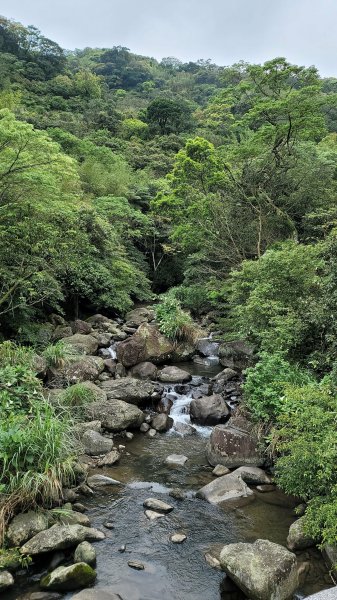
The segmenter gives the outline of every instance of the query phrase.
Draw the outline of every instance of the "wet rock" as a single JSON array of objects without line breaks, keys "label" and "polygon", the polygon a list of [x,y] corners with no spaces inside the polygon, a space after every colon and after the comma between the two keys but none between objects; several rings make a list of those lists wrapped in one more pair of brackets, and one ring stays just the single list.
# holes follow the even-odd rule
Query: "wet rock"
[{"label": "wet rock", "polygon": [[170,512],[173,510],[173,506],[170,505],[165,502],[162,501],[154,498],[149,498],[144,501],[143,506],[148,509],[149,509],[158,513],[165,513],[165,514]]},{"label": "wet rock", "polygon": [[241,478],[236,477],[231,474],[226,475],[216,479],[200,489],[197,493],[197,497],[207,500],[209,503],[217,505],[235,506],[241,506],[249,503],[254,500],[254,492],[243,482]]},{"label": "wet rock", "polygon": [[160,382],[167,383],[184,383],[189,381],[193,378],[190,373],[179,368],[173,366],[169,366],[163,368],[158,374],[158,378]]},{"label": "wet rock", "polygon": [[60,524],[65,525],[77,525],[75,524],[81,525],[85,527],[90,527],[90,521],[88,517],[80,512],[73,511],[67,512],[63,514],[62,515],[62,511],[58,516],[58,520]]},{"label": "wet rock", "polygon": [[130,432],[126,432],[125,434],[125,438],[129,441],[130,441],[134,438],[134,434]]},{"label": "wet rock", "polygon": [[74,510],[78,512],[83,513],[87,511],[88,510],[87,507],[82,504],[78,502],[73,504],[73,510]]},{"label": "wet rock", "polygon": [[238,375],[237,371],[234,370],[230,368],[226,368],[214,377],[214,381],[223,383],[223,384],[237,377]]},{"label": "wet rock", "polygon": [[92,545],[89,542],[85,541],[79,544],[76,549],[74,555],[74,563],[85,563],[93,567],[96,563],[96,551]]},{"label": "wet rock", "polygon": [[183,543],[187,538],[188,537],[184,534],[180,533],[175,533],[170,536],[170,538],[169,538],[172,543],[179,544]]},{"label": "wet rock", "polygon": [[105,349],[110,347],[112,339],[111,333],[94,332],[92,335],[97,341],[99,349],[100,348],[105,348]]},{"label": "wet rock", "polygon": [[86,335],[92,333],[92,328],[91,324],[85,321],[78,319],[76,319],[72,325],[72,332],[73,334],[77,334],[77,333]]},{"label": "wet rock", "polygon": [[230,473],[230,469],[229,469],[223,465],[216,465],[212,472],[212,474],[218,477],[220,477],[226,475]]},{"label": "wet rock", "polygon": [[22,596],[17,600],[60,600],[62,597],[62,595],[56,592],[44,592],[41,591],[37,592],[33,592],[27,595]]},{"label": "wet rock", "polygon": [[155,380],[157,376],[157,367],[153,363],[149,362],[141,362],[133,367],[130,371],[130,375],[135,378],[145,380]]},{"label": "wet rock", "polygon": [[140,427],[140,432],[145,433],[150,430],[150,425],[144,422]]},{"label": "wet rock", "polygon": [[252,424],[246,418],[239,416],[234,416],[225,425],[216,425],[211,434],[206,450],[208,462],[212,465],[222,464],[230,468],[239,467],[244,465],[263,466],[264,462],[264,458],[259,448],[259,443]]},{"label": "wet rock", "polygon": [[98,348],[98,343],[95,337],[89,334],[87,335],[77,333],[69,337],[65,338],[64,343],[68,346],[70,346],[73,351],[80,354],[92,355],[95,354]]},{"label": "wet rock", "polygon": [[124,544],[117,550],[121,553],[124,553],[126,550],[126,544]]},{"label": "wet rock", "polygon": [[194,427],[187,423],[180,422],[176,422],[174,425],[174,430],[181,435],[185,436],[186,435],[191,435],[196,434],[197,430]]},{"label": "wet rock", "polygon": [[157,406],[157,412],[167,414],[169,415],[172,407],[173,405],[173,401],[176,397],[175,395],[172,399],[173,394],[168,394],[164,396],[163,396],[159,402]]},{"label": "wet rock", "polygon": [[28,554],[34,556],[38,554],[60,550],[72,547],[83,541],[98,541],[104,539],[105,535],[96,529],[85,527],[81,525],[54,525],[49,529],[41,532],[32,538],[21,547],[20,552],[23,554]]},{"label": "wet rock", "polygon": [[181,501],[185,499],[186,497],[186,495],[184,491],[179,488],[175,488],[171,490],[170,489],[169,496],[170,496],[175,499]]},{"label": "wet rock", "polygon": [[157,432],[155,429],[151,428],[150,428],[148,432],[147,431],[146,436],[150,438],[154,438],[156,436]]},{"label": "wet rock", "polygon": [[19,513],[10,523],[7,532],[7,538],[10,546],[20,546],[38,533],[47,529],[49,525],[48,517],[47,513],[41,512],[29,511],[26,513]]},{"label": "wet rock", "polygon": [[276,490],[276,486],[271,484],[265,484],[261,485],[258,485],[255,489],[261,493],[268,493]]},{"label": "wet rock", "polygon": [[111,322],[111,320],[107,317],[104,315],[98,313],[87,318],[86,321],[92,325],[93,327],[97,327],[103,324],[103,323],[107,323],[110,324]]},{"label": "wet rock", "polygon": [[189,458],[183,455],[173,454],[168,456],[165,460],[165,462],[168,466],[173,467],[177,467],[184,466],[188,459]]},{"label": "wet rock", "polygon": [[162,335],[157,327],[146,323],[142,323],[135,334],[118,345],[117,352],[118,360],[127,368],[132,367],[142,362],[152,362],[156,364],[166,362],[170,357],[174,350],[173,345],[169,340]]},{"label": "wet rock", "polygon": [[78,495],[74,489],[67,488],[63,488],[62,491],[62,493],[63,499],[65,503],[72,502],[76,501],[78,499]]},{"label": "wet rock", "polygon": [[83,483],[80,485],[79,485],[77,489],[79,493],[80,493],[85,496],[91,496],[95,493],[93,491],[87,484]]},{"label": "wet rock", "polygon": [[204,556],[205,560],[210,567],[217,569],[221,569],[220,562],[218,559],[211,554],[206,552]]},{"label": "wet rock", "polygon": [[104,527],[110,530],[114,529],[114,527],[115,527],[113,522],[108,521],[104,523]]},{"label": "wet rock", "polygon": [[3,591],[9,588],[14,585],[14,579],[11,573],[7,571],[1,571],[0,574],[0,591]]},{"label": "wet rock", "polygon": [[312,537],[305,533],[304,528],[304,517],[301,517],[294,522],[290,527],[287,539],[287,544],[288,548],[292,551],[303,550],[315,546],[315,541]]},{"label": "wet rock", "polygon": [[153,321],[155,317],[155,311],[146,307],[141,307],[132,310],[126,314],[126,326],[131,328],[135,327],[137,328],[143,323],[147,323]]},{"label": "wet rock", "polygon": [[101,422],[98,420],[94,421],[92,421],[76,423],[73,428],[73,431],[77,434],[79,438],[83,438],[82,437],[86,431],[91,430],[89,431],[94,431],[100,433],[102,428],[101,426]]},{"label": "wet rock", "polygon": [[139,428],[144,420],[144,414],[140,409],[133,405],[120,400],[111,400],[109,401],[92,403],[87,410],[88,414],[93,418],[98,418],[102,421],[102,426],[110,431],[116,432],[131,428]]},{"label": "wet rock", "polygon": [[93,584],[96,578],[96,573],[90,566],[83,562],[65,567],[59,567],[45,577],[41,579],[40,583],[41,589],[48,589],[58,591],[72,591]]},{"label": "wet rock", "polygon": [[258,467],[250,466],[243,466],[236,469],[232,472],[232,475],[238,476],[242,478],[245,483],[253,485],[264,484],[271,484],[271,478],[266,474],[264,470]]},{"label": "wet rock", "polygon": [[111,466],[113,465],[120,460],[121,456],[121,454],[118,450],[114,449],[113,449],[100,460],[97,464],[98,467]]},{"label": "wet rock", "polygon": [[248,367],[252,360],[254,351],[253,347],[244,341],[237,340],[232,342],[226,342],[220,346],[219,351],[220,363],[225,367],[241,371]]},{"label": "wet rock", "polygon": [[116,361],[111,358],[107,358],[105,359],[104,360],[104,366],[107,371],[112,375],[115,375],[116,369],[116,365],[117,365]]},{"label": "wet rock", "polygon": [[122,600],[121,596],[105,590],[99,589],[96,587],[93,589],[86,589],[72,596],[72,600]]},{"label": "wet rock", "polygon": [[84,446],[85,453],[89,455],[94,455],[105,454],[111,451],[113,444],[112,440],[108,438],[103,436],[96,431],[91,430],[87,430],[82,437],[82,442]]},{"label": "wet rock", "polygon": [[143,564],[138,561],[131,560],[129,561],[128,562],[128,566],[131,568],[138,570],[144,570],[145,568]]},{"label": "wet rock", "polygon": [[293,595],[299,583],[298,577],[296,556],[280,545],[264,540],[257,540],[254,544],[243,543],[230,544],[224,547],[220,555],[221,567],[249,598],[253,600],[289,600]]},{"label": "wet rock", "polygon": [[97,474],[96,474],[89,477],[88,477],[87,481],[88,485],[92,488],[94,488],[113,485],[122,485],[119,481],[103,475]]},{"label": "wet rock", "polygon": [[230,411],[227,406],[221,395],[204,396],[205,397],[192,401],[190,405],[190,415],[191,421],[203,425],[214,425],[226,421],[230,415]]},{"label": "wet rock", "polygon": [[212,339],[208,338],[202,338],[198,340],[197,345],[197,349],[204,357],[217,356],[219,352],[219,343],[217,342],[212,341]]},{"label": "wet rock", "polygon": [[154,429],[159,432],[165,432],[169,430],[173,425],[173,419],[166,414],[162,413],[161,414],[157,414],[152,420],[151,424],[153,429]]},{"label": "wet rock", "polygon": [[165,514],[159,513],[152,510],[145,510],[145,514],[148,519],[151,520],[155,520],[159,518],[161,518],[165,516]]},{"label": "wet rock", "polygon": [[114,380],[110,379],[102,383],[101,387],[106,392],[108,399],[119,399],[136,405],[151,399],[152,395],[155,391],[155,387],[153,383],[147,381],[143,381],[130,377],[123,377],[123,378]]}]

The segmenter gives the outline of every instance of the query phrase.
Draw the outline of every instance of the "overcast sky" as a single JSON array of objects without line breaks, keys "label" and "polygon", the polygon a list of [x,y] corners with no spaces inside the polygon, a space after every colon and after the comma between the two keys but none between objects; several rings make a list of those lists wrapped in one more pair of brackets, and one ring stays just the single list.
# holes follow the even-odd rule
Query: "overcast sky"
[{"label": "overcast sky", "polygon": [[137,53],[158,58],[174,56],[184,61],[210,58],[218,64],[229,65],[242,59],[251,62],[261,62],[277,56],[285,56],[292,62],[309,66],[315,64],[323,75],[337,75],[337,0],[0,0],[0,15],[20,21],[25,25],[32,24],[38,27],[44,34],[67,49],[82,48],[86,46],[98,47],[125,46]]}]

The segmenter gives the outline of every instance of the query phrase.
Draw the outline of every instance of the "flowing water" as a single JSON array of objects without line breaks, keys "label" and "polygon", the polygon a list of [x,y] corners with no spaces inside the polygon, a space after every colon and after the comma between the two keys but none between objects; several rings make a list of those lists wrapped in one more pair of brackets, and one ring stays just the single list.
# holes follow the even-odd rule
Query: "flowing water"
[{"label": "flowing water", "polygon": [[[120,481],[123,485],[106,488],[85,501],[92,525],[105,531],[107,538],[95,545],[97,553],[97,587],[106,588],[121,595],[124,600],[228,600],[235,596],[228,596],[223,590],[224,574],[206,563],[204,554],[209,552],[216,556],[223,545],[227,543],[265,538],[278,543],[285,544],[289,526],[295,519],[293,502],[278,492],[263,494],[256,493],[256,500],[249,505],[236,510],[223,509],[211,505],[195,497],[195,491],[213,479],[211,468],[205,459],[205,446],[210,428],[200,428],[192,435],[182,436],[172,430],[166,434],[158,434],[152,440],[139,433],[129,442],[122,438],[119,442],[127,446],[118,465],[99,471]],[[329,576],[318,551],[305,552],[303,558],[310,559],[310,571],[305,584],[299,591],[296,598],[303,598],[309,594],[331,586]],[[174,506],[173,512],[155,521],[149,521],[144,514],[143,501],[151,496],[168,502]],[[33,580],[23,576],[11,592],[3,595],[4,600],[14,600],[25,592],[39,589],[36,582],[47,567],[42,562],[32,573]],[[168,387],[167,392],[174,396],[171,414],[175,421],[189,424],[188,406],[191,400],[191,392],[180,394]],[[189,459],[183,468],[171,469],[165,463],[165,458],[172,453],[185,454]],[[206,375],[213,376],[220,368],[185,364],[183,368],[190,368],[199,378]],[[171,543],[169,536],[175,532],[184,532],[188,539],[181,545]],[[172,488],[179,488],[187,494],[183,501],[174,499],[168,495]],[[138,560],[145,565],[144,571],[135,571],[128,566],[128,560]],[[110,530],[103,528],[106,521],[113,521],[114,529]],[[194,378],[194,389],[199,380]],[[119,551],[126,544],[125,552]],[[72,593],[64,596],[71,599]]]}]

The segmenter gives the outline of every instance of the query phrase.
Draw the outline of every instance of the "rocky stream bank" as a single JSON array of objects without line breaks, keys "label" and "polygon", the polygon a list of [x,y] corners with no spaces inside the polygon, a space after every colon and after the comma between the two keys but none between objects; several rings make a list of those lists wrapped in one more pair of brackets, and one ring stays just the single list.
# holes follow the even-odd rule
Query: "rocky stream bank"
[{"label": "rocky stream bank", "polygon": [[[0,570],[0,590],[4,600],[57,600],[62,597],[80,600],[244,600],[297,600],[333,586],[327,567],[314,543],[303,534],[300,518],[295,517],[296,499],[287,497],[274,485],[253,426],[240,408],[242,371],[251,359],[251,349],[242,342],[222,344],[206,336],[194,345],[186,344],[174,345],[158,331],[151,308],[141,307],[128,314],[125,322],[96,315],[85,321],[78,320],[70,325],[58,317],[54,318],[54,340],[62,339],[74,352],[74,359],[61,368],[50,368],[39,358],[40,376],[44,379],[46,399],[55,404],[66,386],[82,383],[91,391],[92,400],[83,410],[83,418],[77,422],[74,432],[79,445],[78,479],[74,487],[63,490],[64,504],[61,511],[18,514],[10,523],[7,533],[8,546],[19,548],[23,560]],[[26,556],[32,559],[27,571],[21,567]]]}]

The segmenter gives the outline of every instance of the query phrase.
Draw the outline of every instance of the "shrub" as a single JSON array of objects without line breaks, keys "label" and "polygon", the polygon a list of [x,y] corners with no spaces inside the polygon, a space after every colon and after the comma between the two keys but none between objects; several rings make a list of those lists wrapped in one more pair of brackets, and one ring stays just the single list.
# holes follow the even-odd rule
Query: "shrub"
[{"label": "shrub", "polygon": [[291,385],[298,385],[309,383],[311,379],[309,374],[301,369],[296,365],[290,364],[285,358],[283,352],[275,352],[273,355],[266,352],[261,352],[259,362],[253,367],[248,368],[245,373],[246,375],[246,380],[244,384],[244,396],[246,404],[255,420],[271,421],[275,421],[276,417],[285,409],[284,395],[286,386]]},{"label": "shrub", "polygon": [[69,410],[73,418],[79,417],[83,419],[83,408],[95,400],[95,393],[90,389],[83,384],[79,383],[69,387],[61,394],[60,399],[60,406],[61,410],[66,410],[69,414]]},{"label": "shrub", "polygon": [[206,312],[211,309],[211,304],[209,298],[209,293],[206,287],[200,284],[195,284],[191,285],[182,285],[171,289],[170,294],[180,301],[183,307],[191,311],[193,314],[198,316]]},{"label": "shrub", "polygon": [[174,342],[184,341],[195,341],[198,331],[190,315],[182,309],[179,300],[169,295],[165,295],[159,304],[155,307],[156,315],[160,331],[168,338]]},{"label": "shrub", "polygon": [[1,418],[6,418],[12,413],[27,412],[31,412],[31,405],[41,392],[41,383],[34,374],[32,368],[34,353],[29,349],[15,345],[14,343],[8,341],[0,344],[0,404]]},{"label": "shrub", "polygon": [[62,368],[66,364],[74,357],[74,353],[70,346],[66,344],[61,340],[54,344],[48,345],[42,353],[47,362],[47,367]]}]

